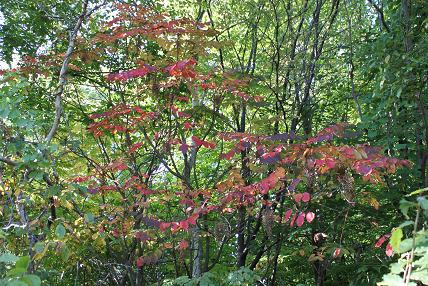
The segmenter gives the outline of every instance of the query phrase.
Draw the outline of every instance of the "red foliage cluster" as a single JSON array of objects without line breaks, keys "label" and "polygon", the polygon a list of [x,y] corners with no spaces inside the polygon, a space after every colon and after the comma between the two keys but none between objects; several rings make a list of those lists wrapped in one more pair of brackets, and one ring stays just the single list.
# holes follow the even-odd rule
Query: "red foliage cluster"
[{"label": "red foliage cluster", "polygon": [[[154,120],[157,116],[155,112],[147,112],[143,110],[138,106],[131,107],[123,104],[120,104],[103,113],[93,114],[89,115],[89,119],[97,119],[102,118],[102,120],[93,123],[88,126],[88,131],[92,133],[96,138],[102,136],[106,130],[112,134],[120,132],[125,132],[129,133],[134,132],[134,128],[148,120],[149,121]],[[129,116],[129,118],[125,118],[125,116]]]},{"label": "red foliage cluster", "polygon": [[171,19],[171,17],[165,14],[161,14],[151,9],[145,8],[141,6],[135,6],[127,4],[119,4],[117,6],[118,16],[108,22],[106,27],[107,33],[98,34],[95,39],[95,42],[102,42],[107,43],[135,36],[144,36],[150,39],[155,39],[163,35],[175,35],[182,36],[186,34],[205,36],[207,33],[214,34],[214,31],[210,29],[209,25],[192,20],[183,18],[179,19]]},{"label": "red foliage cluster", "polygon": [[196,77],[197,75],[195,71],[194,72],[194,68],[197,63],[193,58],[189,58],[191,59],[176,62],[176,63],[172,65],[165,68],[166,71],[172,76],[191,79]]},{"label": "red foliage cluster", "polygon": [[142,65],[144,66],[134,69],[117,73],[112,73],[107,76],[107,80],[114,81],[114,80],[119,81],[125,81],[133,78],[142,77],[148,74],[157,70],[156,68],[150,65],[146,64]]}]

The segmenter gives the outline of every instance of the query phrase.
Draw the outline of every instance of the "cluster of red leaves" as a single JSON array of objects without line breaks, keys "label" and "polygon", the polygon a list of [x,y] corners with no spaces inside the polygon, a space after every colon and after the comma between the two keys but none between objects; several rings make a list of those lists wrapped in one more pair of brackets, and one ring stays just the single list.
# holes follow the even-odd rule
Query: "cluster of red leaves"
[{"label": "cluster of red leaves", "polygon": [[164,35],[175,35],[179,36],[188,35],[196,35],[202,37],[206,36],[207,34],[214,35],[215,33],[208,25],[200,22],[185,18],[177,19],[171,19],[171,17],[166,14],[162,14],[150,9],[140,6],[125,4],[117,5],[118,16],[108,22],[106,28],[109,33],[101,33],[96,36],[95,42],[99,42],[110,43],[122,39],[135,36],[144,36],[150,39],[155,39]]},{"label": "cluster of red leaves", "polygon": [[192,136],[192,140],[195,144],[197,148],[198,147],[202,146],[209,149],[214,149],[216,146],[217,145],[213,142],[203,141],[205,140],[200,139],[196,136]]},{"label": "cluster of red leaves", "polygon": [[178,77],[182,79],[192,79],[197,77],[198,75],[194,69],[197,63],[192,57],[190,59],[179,61],[162,69],[159,69],[153,66],[148,64],[144,64],[138,68],[120,72],[116,73],[112,73],[107,76],[107,80],[112,81],[125,81],[136,78],[145,76],[150,73],[153,73],[157,71],[163,71],[169,75],[174,77]]},{"label": "cluster of red leaves", "polygon": [[305,213],[306,212],[295,212],[293,215],[293,211],[292,209],[288,209],[285,213],[283,220],[284,223],[290,220],[290,227],[293,227],[295,223],[297,227],[301,227],[304,223],[306,219],[306,222],[310,223],[315,219],[315,215],[314,213],[310,211]]},{"label": "cluster of red leaves", "polygon": [[178,77],[186,79],[191,79],[196,77],[197,75],[195,71],[194,72],[194,68],[197,63],[195,59],[191,58],[186,60],[176,62],[176,63],[165,68],[165,72],[166,70],[171,76]]},{"label": "cluster of red leaves", "polygon": [[[20,62],[18,67],[11,69],[0,70],[0,76],[5,76],[4,81],[8,81],[15,77],[13,74],[18,73],[24,76],[35,75],[39,75],[47,77],[52,75],[52,68],[56,68],[61,65],[63,58],[64,54],[56,54],[54,55],[40,55],[36,57],[24,56]],[[79,70],[78,67],[70,63],[68,68],[72,70]]]},{"label": "cluster of red leaves", "polygon": [[123,104],[119,104],[107,111],[102,113],[89,115],[89,119],[103,119],[93,123],[88,126],[88,131],[92,133],[96,138],[104,135],[104,132],[107,131],[113,134],[120,132],[125,132],[129,133],[134,132],[135,127],[145,122],[154,120],[157,116],[155,112],[147,112],[143,110],[138,106],[131,107]]},{"label": "cluster of red leaves", "polygon": [[[384,243],[387,239],[391,237],[391,233],[387,233],[379,237],[379,238],[375,244],[375,248],[380,248]],[[387,243],[385,250],[385,254],[389,257],[393,255],[393,250],[391,245],[389,244],[391,243]]]},{"label": "cluster of red leaves", "polygon": [[[235,141],[234,147],[226,153],[222,154],[222,158],[230,160],[236,154],[245,150],[250,150],[254,145],[256,148],[256,157],[260,163],[267,164],[276,164],[280,165],[294,164],[299,161],[304,161],[305,166],[309,169],[313,169],[320,174],[324,174],[332,170],[336,170],[346,168],[354,171],[363,176],[364,179],[375,183],[382,182],[381,176],[382,172],[394,173],[396,169],[405,166],[410,166],[409,161],[384,156],[381,152],[380,148],[370,146],[366,144],[353,146],[325,144],[323,145],[313,145],[313,143],[332,140],[333,136],[340,137],[344,136],[344,130],[347,125],[340,122],[339,124],[328,127],[315,136],[308,139],[303,143],[290,144],[286,146],[282,143],[277,145],[274,142],[279,139],[285,138],[296,139],[291,136],[258,136],[250,134],[238,133],[223,133],[219,134],[220,138],[226,141]],[[331,137],[327,132],[332,132]]]},{"label": "cluster of red leaves", "polygon": [[122,72],[109,74],[107,77],[107,80],[114,81],[124,81],[135,78],[140,77],[142,77],[148,74],[157,70],[156,68],[150,65],[146,64],[144,64],[144,65],[138,68]]},{"label": "cluster of red leaves", "polygon": [[305,142],[308,144],[318,143],[321,142],[330,141],[334,139],[334,137],[343,138],[345,133],[345,129],[350,126],[349,125],[349,124],[342,122],[343,123],[338,123],[325,128],[321,131],[315,136],[310,138]]},{"label": "cluster of red leaves", "polygon": [[252,99],[256,102],[259,102],[263,100],[263,96],[252,96],[246,92],[242,90],[249,85],[249,80],[229,79],[228,80],[227,75],[225,75],[225,79],[222,83],[222,89],[229,92],[233,95],[237,97],[241,98],[245,101],[249,101],[247,100]]}]

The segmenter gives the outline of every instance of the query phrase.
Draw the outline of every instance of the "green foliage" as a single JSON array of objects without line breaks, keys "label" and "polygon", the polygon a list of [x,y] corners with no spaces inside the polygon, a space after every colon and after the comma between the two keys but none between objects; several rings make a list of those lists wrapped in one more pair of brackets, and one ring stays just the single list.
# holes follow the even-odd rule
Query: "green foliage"
[{"label": "green foliage", "polygon": [[[422,194],[428,191],[428,188],[415,191],[409,195],[414,197],[413,201],[402,200],[400,204],[400,208],[405,216],[409,219],[408,214],[410,211],[415,221],[406,221],[393,231],[390,242],[392,247],[395,252],[401,255],[397,262],[392,263],[390,267],[390,273],[383,276],[383,281],[378,284],[381,285],[396,286],[401,285],[411,285],[415,286],[419,283],[428,284],[428,233],[426,224],[428,217],[428,213],[427,196]],[[409,232],[409,237],[403,240],[403,231]]]},{"label": "green foliage", "polygon": [[248,286],[255,285],[261,278],[247,267],[242,267],[235,271],[228,273],[222,273],[208,272],[204,273],[201,277],[197,278],[188,278],[187,276],[183,276],[176,279],[172,282],[165,282],[164,280],[164,285],[191,286]]},{"label": "green foliage", "polygon": [[14,255],[10,253],[4,253],[0,255],[0,269],[4,269],[6,272],[5,277],[0,277],[0,286],[41,286],[41,279],[37,276],[32,274],[28,274],[27,272],[30,262],[30,256],[23,256],[19,257]]}]

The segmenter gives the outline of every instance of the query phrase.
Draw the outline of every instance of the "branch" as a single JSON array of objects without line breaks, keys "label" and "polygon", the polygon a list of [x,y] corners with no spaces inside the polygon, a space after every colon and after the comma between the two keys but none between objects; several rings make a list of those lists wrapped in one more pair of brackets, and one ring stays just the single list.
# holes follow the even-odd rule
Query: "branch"
[{"label": "branch", "polygon": [[54,121],[50,130],[44,141],[48,144],[50,143],[58,129],[60,122],[62,110],[62,106],[61,99],[66,83],[66,76],[68,69],[68,67],[75,44],[75,40],[84,20],[87,16],[87,8],[89,0],[85,0],[83,6],[83,10],[78,19],[73,29],[70,34],[69,38],[69,42],[67,50],[65,54],[59,76],[58,85],[57,89],[54,94],[55,96],[55,116]]},{"label": "branch", "polygon": [[0,156],[0,162],[3,162],[9,165],[13,166],[17,166],[19,163],[10,159]]},{"label": "branch", "polygon": [[384,13],[383,14],[383,9],[377,5],[377,4],[372,1],[374,0],[368,0],[368,2],[372,5],[379,15],[381,22],[384,27],[387,31],[389,34],[390,30],[390,29],[385,20]]}]

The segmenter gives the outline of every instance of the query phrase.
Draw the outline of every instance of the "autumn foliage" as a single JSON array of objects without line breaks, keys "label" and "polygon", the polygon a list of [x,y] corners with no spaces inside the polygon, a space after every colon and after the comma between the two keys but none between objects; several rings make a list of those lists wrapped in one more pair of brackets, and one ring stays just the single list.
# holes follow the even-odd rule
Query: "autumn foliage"
[{"label": "autumn foliage", "polygon": [[[351,208],[357,204],[367,204],[378,210],[380,204],[370,193],[356,190],[354,183],[385,185],[385,177],[412,165],[407,161],[386,156],[381,148],[366,143],[352,144],[349,139],[359,135],[352,125],[345,123],[333,124],[311,136],[294,133],[262,134],[257,126],[245,129],[240,116],[245,110],[261,106],[268,101],[252,89],[253,79],[206,63],[205,58],[222,45],[214,37],[217,33],[210,24],[187,19],[177,19],[149,8],[117,3],[115,17],[101,24],[99,32],[90,39],[78,38],[79,47],[71,58],[70,80],[82,85],[90,83],[96,103],[81,114],[85,132],[79,136],[93,145],[63,143],[70,160],[78,161],[78,167],[63,182],[65,197],[51,199],[66,216],[53,224],[61,224],[67,229],[68,243],[74,247],[89,240],[94,240],[94,249],[106,254],[106,261],[127,265],[137,276],[166,259],[173,261],[175,272],[192,276],[206,272],[220,261],[224,247],[255,269],[261,258],[254,245],[261,244],[262,254],[266,252],[263,243],[276,240],[285,241],[284,236],[300,234],[310,236],[312,251],[304,253],[314,265],[325,260],[328,252],[319,225],[324,218],[322,202],[338,197]],[[47,69],[62,55],[51,55],[34,59],[28,58],[17,73],[45,76],[48,70],[38,70],[41,60]],[[388,233],[370,244],[376,248],[381,247],[389,237]],[[332,261],[343,255],[343,248],[337,247],[329,254]],[[202,247],[206,263],[203,270],[194,271],[195,267],[202,264]],[[387,246],[387,256],[392,255],[391,247]],[[43,255],[35,257],[41,261]]]}]

